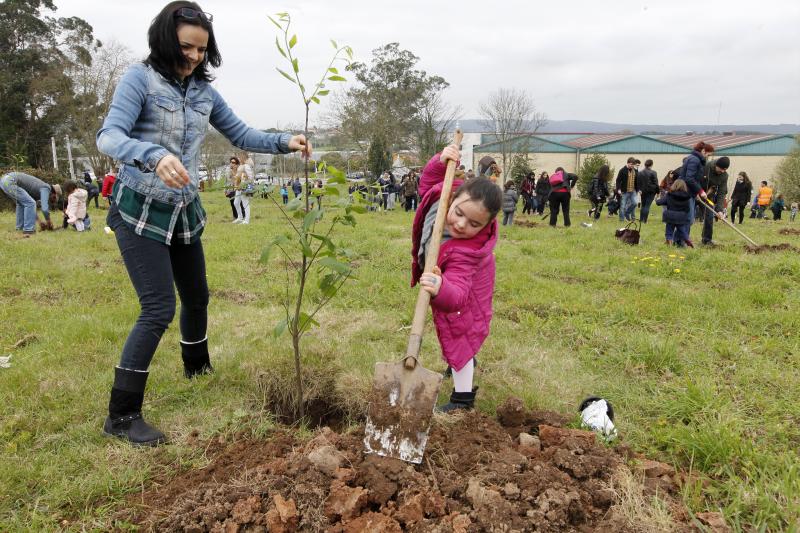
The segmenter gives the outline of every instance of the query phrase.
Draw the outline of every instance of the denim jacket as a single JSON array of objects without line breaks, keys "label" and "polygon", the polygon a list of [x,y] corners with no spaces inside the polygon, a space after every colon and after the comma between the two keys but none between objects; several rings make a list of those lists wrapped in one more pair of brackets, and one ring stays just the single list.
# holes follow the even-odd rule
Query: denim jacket
[{"label": "denim jacket", "polygon": [[[234,146],[244,150],[261,153],[288,153],[291,134],[265,133],[248,126],[236,116],[216,90],[207,82],[190,77],[184,92],[178,81],[166,79],[148,65],[138,63],[131,66],[122,77],[115,91],[108,115],[95,138],[100,151],[122,162],[116,181],[151,198],[175,205],[187,205],[197,197],[199,179],[198,166],[200,151],[209,123],[222,133]],[[170,153],[179,158],[191,177],[190,183],[180,189],[173,189],[164,184],[155,172],[158,161]]]}]

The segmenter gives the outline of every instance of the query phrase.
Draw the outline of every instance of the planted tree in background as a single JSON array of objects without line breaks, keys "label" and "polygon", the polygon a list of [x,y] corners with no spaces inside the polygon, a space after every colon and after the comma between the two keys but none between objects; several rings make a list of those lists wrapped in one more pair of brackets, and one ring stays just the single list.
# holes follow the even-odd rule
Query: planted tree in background
[{"label": "planted tree in background", "polygon": [[[611,166],[608,160],[604,155],[595,153],[588,156],[583,162],[578,172],[579,179],[577,184],[581,197],[588,198],[592,179],[597,173],[602,165],[609,165],[611,179],[613,180],[614,174],[614,170]],[[609,190],[613,189],[613,184],[609,186]]]},{"label": "planted tree in background", "polygon": [[[294,199],[284,206],[276,201],[274,193],[270,197],[286,218],[290,230],[272,240],[263,252],[260,261],[267,264],[273,250],[277,248],[285,258],[287,282],[283,300],[284,318],[273,328],[276,337],[288,331],[291,336],[294,355],[295,387],[295,420],[301,420],[305,417],[304,393],[300,339],[314,326],[318,326],[315,316],[336,294],[352,275],[351,252],[333,240],[333,232],[338,225],[352,226],[356,224],[354,213],[365,212],[366,208],[352,203],[346,195],[341,195],[337,186],[346,184],[344,173],[322,162],[317,166],[306,159],[303,167],[305,190],[303,197]],[[307,89],[300,79],[300,65],[294,50],[298,42],[297,35],[290,34],[291,18],[288,13],[279,13],[268,19],[282,32],[275,42],[278,51],[289,65],[288,71],[277,68],[279,73],[298,88],[305,109],[304,134],[309,139],[308,123],[311,104],[320,104],[321,98],[329,94],[328,83],[346,81],[335,65],[342,63],[349,65],[352,58],[352,49],[348,46],[340,46],[331,39],[334,53],[319,82]],[[316,196],[341,197],[338,201],[328,200],[327,205],[333,204],[334,209],[310,209],[310,198]],[[324,172],[328,175],[327,184],[323,189],[311,189],[309,179],[309,165],[314,165],[311,171],[320,176]],[[318,229],[324,216],[329,210],[337,213],[327,217],[325,227]],[[317,288],[313,297],[309,297],[315,284]]]},{"label": "planted tree in background", "polygon": [[795,145],[779,164],[776,170],[778,181],[779,193],[783,193],[787,202],[796,202],[800,201],[800,136],[797,136]]},{"label": "planted tree in background", "polygon": [[522,181],[527,174],[534,172],[533,162],[527,154],[516,154],[511,161],[511,167],[508,174],[510,179],[519,187]]}]

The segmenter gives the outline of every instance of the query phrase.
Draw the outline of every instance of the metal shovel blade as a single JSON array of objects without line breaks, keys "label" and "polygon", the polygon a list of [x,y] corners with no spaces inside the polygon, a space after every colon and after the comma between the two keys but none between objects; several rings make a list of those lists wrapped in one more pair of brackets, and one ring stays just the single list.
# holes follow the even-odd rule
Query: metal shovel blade
[{"label": "metal shovel blade", "polygon": [[412,370],[405,367],[404,359],[393,363],[376,363],[373,387],[371,394],[364,443],[366,452],[399,459],[405,461],[418,464],[422,462],[434,408],[442,380],[442,375],[424,368],[418,362]]}]

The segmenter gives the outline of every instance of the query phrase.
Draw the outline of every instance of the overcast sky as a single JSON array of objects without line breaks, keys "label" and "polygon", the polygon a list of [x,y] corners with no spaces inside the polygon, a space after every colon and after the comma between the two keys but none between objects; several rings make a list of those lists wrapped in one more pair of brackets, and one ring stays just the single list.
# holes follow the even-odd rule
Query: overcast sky
[{"label": "overcast sky", "polygon": [[[277,30],[266,15],[288,10],[300,42],[296,48],[307,86],[317,80],[332,51],[329,37],[353,47],[356,60],[369,61],[373,49],[393,41],[420,57],[419,67],[448,80],[447,100],[464,108],[463,118],[479,118],[478,105],[493,90],[501,87],[525,89],[533,96],[538,109],[554,120],[568,119],[647,124],[729,124],[800,123],[800,0],[699,0],[605,1],[462,1],[410,0],[391,2],[360,0],[296,0],[292,3],[257,0],[204,0],[199,4],[214,15],[214,29],[223,59],[215,85],[234,110],[251,125],[262,128],[302,122],[303,108],[295,89],[274,70],[282,61],[274,45]],[[147,56],[146,34],[150,21],[167,2],[150,0],[55,0],[58,16],[78,16],[88,21],[101,41],[116,39],[129,47],[138,59]]]}]

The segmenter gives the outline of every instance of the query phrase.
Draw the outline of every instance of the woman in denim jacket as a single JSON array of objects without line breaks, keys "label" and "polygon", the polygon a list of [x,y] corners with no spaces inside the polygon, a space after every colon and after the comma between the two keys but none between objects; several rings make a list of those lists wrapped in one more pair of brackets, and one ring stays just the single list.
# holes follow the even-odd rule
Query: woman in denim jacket
[{"label": "woman in denim jacket", "polygon": [[113,202],[106,221],[113,230],[130,278],[138,296],[141,312],[124,346],[111,391],[108,416],[103,431],[138,445],[155,445],[165,441],[165,434],[144,422],[141,412],[149,365],[162,336],[175,314],[175,286],[181,299],[180,325],[182,358],[187,379],[212,371],[206,338],[208,293],[204,255],[200,238],[207,219],[198,194],[199,150],[210,123],[240,149],[262,153],[286,153],[302,149],[308,157],[312,148],[303,135],[265,133],[249,127],[236,116],[210,83],[210,68],[222,64],[212,28],[212,16],[194,2],[178,1],[167,4],[152,22],[148,32],[150,54],[144,62],[132,65],[119,82],[108,115],[96,136],[99,150],[122,163],[113,191]]}]

